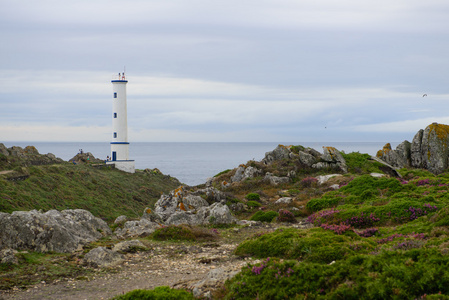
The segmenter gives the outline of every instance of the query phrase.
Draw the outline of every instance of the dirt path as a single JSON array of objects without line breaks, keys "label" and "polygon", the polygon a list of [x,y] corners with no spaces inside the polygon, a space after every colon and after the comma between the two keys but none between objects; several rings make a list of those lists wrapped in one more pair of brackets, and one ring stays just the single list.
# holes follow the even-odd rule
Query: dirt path
[{"label": "dirt path", "polygon": [[237,258],[232,253],[237,244],[212,244],[200,246],[191,246],[167,244],[158,245],[151,251],[132,254],[127,254],[126,261],[118,267],[112,269],[100,270],[93,275],[81,280],[69,279],[62,279],[58,282],[54,282],[50,284],[40,283],[30,287],[26,290],[15,290],[7,292],[3,291],[0,295],[0,299],[21,299],[25,300],[44,299],[109,299],[114,296],[136,289],[151,289],[158,286],[165,286],[192,289],[194,284],[205,278],[209,271],[219,268],[223,269],[225,274],[240,270],[248,261]]}]

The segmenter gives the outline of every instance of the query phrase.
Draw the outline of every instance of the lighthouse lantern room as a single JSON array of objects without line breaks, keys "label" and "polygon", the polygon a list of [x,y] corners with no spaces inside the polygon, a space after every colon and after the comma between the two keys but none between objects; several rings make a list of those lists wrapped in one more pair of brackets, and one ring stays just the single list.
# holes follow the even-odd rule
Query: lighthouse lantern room
[{"label": "lighthouse lantern room", "polygon": [[131,173],[135,173],[135,164],[134,160],[129,160],[129,144],[128,139],[127,116],[127,107],[126,86],[128,82],[125,76],[125,72],[117,74],[119,76],[110,81],[113,85],[113,95],[112,128],[111,155],[110,160],[107,161],[107,164],[114,164],[117,169]]}]

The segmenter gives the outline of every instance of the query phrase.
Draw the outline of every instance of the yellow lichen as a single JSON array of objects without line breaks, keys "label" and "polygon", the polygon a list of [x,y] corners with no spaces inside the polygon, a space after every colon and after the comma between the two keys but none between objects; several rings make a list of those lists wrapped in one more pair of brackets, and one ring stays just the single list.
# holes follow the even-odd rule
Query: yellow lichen
[{"label": "yellow lichen", "polygon": [[147,208],[146,212],[147,214],[151,214],[152,212],[153,211],[149,208]]},{"label": "yellow lichen", "polygon": [[391,145],[392,144],[388,143],[384,145],[383,149],[378,151],[376,155],[379,158],[383,157],[386,154],[391,151],[392,151]]},{"label": "yellow lichen", "polygon": [[183,203],[181,202],[180,201],[179,207],[181,210],[186,211],[186,209]]},{"label": "yellow lichen", "polygon": [[183,186],[178,187],[180,188],[175,189],[174,194],[175,197],[179,197],[182,196]]}]

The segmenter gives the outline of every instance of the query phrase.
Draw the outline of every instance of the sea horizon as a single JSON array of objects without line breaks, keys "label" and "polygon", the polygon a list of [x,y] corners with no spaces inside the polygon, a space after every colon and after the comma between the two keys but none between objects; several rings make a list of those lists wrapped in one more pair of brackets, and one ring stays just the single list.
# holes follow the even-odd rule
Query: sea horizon
[{"label": "sea horizon", "polygon": [[[386,142],[130,142],[130,159],[135,160],[136,169],[157,168],[164,174],[177,178],[184,184],[191,185],[197,185],[206,182],[208,178],[212,177],[222,171],[235,168],[239,165],[250,160],[260,161],[264,157],[266,152],[273,151],[279,144],[286,145],[299,145],[312,148],[322,153],[322,146],[331,146],[346,153],[357,152],[375,155],[377,151],[382,149]],[[15,146],[23,147],[34,146],[42,154],[52,153],[57,157],[67,161],[76,155],[82,148],[83,152],[90,152],[95,158],[104,159],[110,155],[110,142],[44,142],[22,141],[1,142],[8,148]],[[401,142],[390,142],[393,149]]]}]

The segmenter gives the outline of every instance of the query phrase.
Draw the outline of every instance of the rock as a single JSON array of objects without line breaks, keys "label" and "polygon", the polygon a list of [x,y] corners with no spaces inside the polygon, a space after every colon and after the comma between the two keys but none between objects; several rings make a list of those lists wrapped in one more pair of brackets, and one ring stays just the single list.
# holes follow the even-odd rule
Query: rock
[{"label": "rock", "polygon": [[122,216],[117,217],[114,222],[114,224],[120,224],[126,222],[128,219],[128,217],[124,215],[120,215]]},{"label": "rock", "polygon": [[320,158],[325,162],[332,168],[336,168],[346,173],[347,169],[346,162],[342,155],[336,148],[332,147],[324,147],[323,145],[323,154]]},{"label": "rock", "polygon": [[176,191],[180,190],[178,189],[173,192],[171,192],[167,195],[162,195],[159,200],[155,203],[155,213],[161,217],[163,221],[164,220],[168,219],[172,214],[174,214],[177,208],[179,203],[180,203],[181,197],[179,192],[176,192]]},{"label": "rock", "polygon": [[87,253],[84,257],[84,262],[95,267],[112,267],[122,263],[124,259],[123,255],[115,251],[113,251],[104,247],[98,247],[93,249]]},{"label": "rock", "polygon": [[198,282],[191,287],[194,297],[199,298],[210,298],[210,294],[211,290],[214,290],[219,287],[223,285],[225,281],[235,276],[239,271],[227,271],[222,268],[217,268],[211,270],[204,279]]},{"label": "rock", "polygon": [[114,246],[112,250],[113,251],[123,253],[136,252],[136,250],[147,250],[147,248],[143,243],[138,240],[129,240],[131,241],[127,241],[121,242],[115,245]]},{"label": "rock", "polygon": [[213,187],[207,187],[207,188],[196,190],[198,191],[190,192],[191,195],[198,196],[205,198],[208,204],[212,204],[216,202],[226,201],[227,197],[225,193],[220,191]]},{"label": "rock", "polygon": [[245,170],[245,166],[244,165],[240,165],[236,170],[234,175],[231,178],[231,182],[240,182],[243,178]]},{"label": "rock", "polygon": [[250,166],[240,165],[236,170],[235,174],[231,177],[231,182],[239,182],[248,178],[253,178],[262,174],[262,171],[254,167]]},{"label": "rock", "polygon": [[[299,151],[298,157],[301,163],[309,167],[310,167],[317,162],[317,158],[314,156],[312,154],[301,151]],[[317,151],[315,152],[319,154]]]},{"label": "rock", "polygon": [[103,163],[104,161],[103,159],[99,159],[94,157],[92,153],[88,152],[82,152],[84,153],[79,153],[72,158],[67,161],[70,162],[74,162],[74,160],[76,164],[98,163]]},{"label": "rock", "polygon": [[396,150],[395,150],[399,157],[399,160],[403,162],[403,167],[410,166],[411,164],[411,143],[408,141],[406,140],[404,141],[396,147]]},{"label": "rock", "polygon": [[291,180],[290,179],[289,177],[279,177],[275,176],[268,172],[268,173],[265,174],[264,180],[269,182],[270,184],[275,186],[280,184],[287,183]]},{"label": "rock", "polygon": [[126,221],[122,228],[117,228],[114,233],[118,238],[123,239],[131,237],[145,237],[151,234],[157,229],[161,227],[158,223],[152,222],[147,219],[143,218],[137,221]]},{"label": "rock", "polygon": [[411,166],[415,168],[421,168],[423,167],[422,156],[422,140],[423,138],[424,130],[420,129],[414,137],[412,141],[410,153],[410,156]]},{"label": "rock", "polygon": [[19,252],[15,250],[7,248],[0,251],[0,263],[7,264],[18,264],[19,262],[17,256],[16,258],[16,254]]},{"label": "rock", "polygon": [[338,184],[334,184],[329,187],[330,188],[334,190],[336,190],[340,188],[340,185]]},{"label": "rock", "polygon": [[370,176],[377,178],[385,177],[385,174],[377,173],[370,173]]},{"label": "rock", "polygon": [[327,175],[321,175],[316,177],[318,180],[318,184],[321,185],[325,183],[330,179],[334,177],[341,176],[343,175],[340,174],[331,174]]},{"label": "rock", "polygon": [[236,222],[236,219],[232,215],[227,205],[220,203],[215,203],[210,206],[201,208],[197,213],[198,217],[202,220],[202,224],[231,224]]},{"label": "rock", "polygon": [[149,207],[145,208],[143,213],[142,218],[154,223],[163,223],[163,221],[161,217],[149,208],[147,208]]},{"label": "rock", "polygon": [[449,165],[449,125],[440,124],[436,123],[432,123],[425,128],[425,130],[419,130],[414,137],[411,144],[407,140],[397,146],[396,150],[392,150],[390,144],[386,144],[383,149],[377,153],[377,157],[391,166],[400,168],[410,166],[414,168],[421,168],[426,169],[435,174],[439,174],[445,171]]},{"label": "rock", "polygon": [[411,144],[407,141],[402,142],[396,149],[397,150],[392,150],[390,143],[387,143],[382,149],[377,152],[376,156],[386,162],[390,165],[397,168],[402,168],[407,167],[410,155],[410,146]]},{"label": "rock", "polygon": [[449,142],[449,125],[445,125],[436,123],[434,123],[426,127],[423,134],[422,145],[422,157],[423,167],[435,174],[439,174],[443,172],[448,168],[448,164],[449,148],[448,144]]},{"label": "rock", "polygon": [[8,157],[8,159],[15,158],[19,158],[14,160],[15,164],[18,164],[22,166],[37,165],[59,164],[65,162],[61,159],[56,157],[52,154],[41,155],[38,151],[34,146],[28,146],[23,149],[23,148],[16,146],[7,149],[2,143],[0,149],[0,153]]},{"label": "rock", "polygon": [[208,206],[210,204],[204,198],[198,195],[202,195],[211,202],[226,200],[226,195],[220,191],[212,187],[199,190],[193,193],[185,191],[182,186],[166,195],[162,195],[160,199],[156,202],[155,207],[154,215],[151,219],[153,222],[159,215],[162,221],[166,221],[176,213],[179,212],[189,212],[196,213],[200,208]]},{"label": "rock", "polygon": [[275,200],[275,204],[289,204],[293,201],[292,197],[283,197],[281,198],[276,201]]},{"label": "rock", "polygon": [[246,208],[245,204],[244,204],[240,202],[238,203],[233,203],[229,206],[230,210],[236,212],[240,212],[246,210]]},{"label": "rock", "polygon": [[379,158],[375,156],[371,156],[371,159],[376,161],[383,165],[380,169],[387,174],[394,177],[398,177],[400,178],[402,177],[399,173],[396,168],[390,165],[384,161]]},{"label": "rock", "polygon": [[191,213],[193,212],[187,211],[177,211],[169,217],[164,224],[169,225],[179,225],[183,224],[194,225],[200,225],[203,223],[203,219],[196,214]]},{"label": "rock", "polygon": [[17,211],[10,214],[0,213],[0,232],[2,233],[0,239],[0,249],[6,248],[19,249],[26,249],[39,252],[48,252],[52,251],[56,252],[69,253],[80,249],[83,245],[97,240],[106,235],[110,235],[111,231],[107,224],[102,220],[93,216],[91,213],[85,210],[77,209],[73,210],[65,210],[61,211],[51,210],[45,213],[39,212],[35,210],[29,211]]},{"label": "rock", "polygon": [[2,143],[0,143],[0,154],[7,156],[9,156],[9,152],[6,146]]},{"label": "rock", "polygon": [[289,147],[282,145],[278,145],[273,151],[265,153],[265,157],[261,161],[265,164],[269,164],[275,161],[285,159],[289,159],[290,157],[291,152],[289,148]]}]

